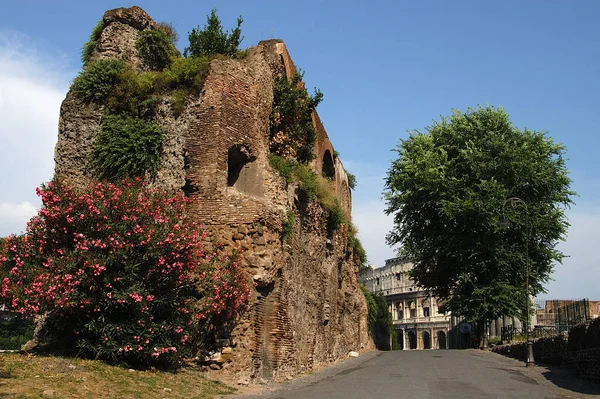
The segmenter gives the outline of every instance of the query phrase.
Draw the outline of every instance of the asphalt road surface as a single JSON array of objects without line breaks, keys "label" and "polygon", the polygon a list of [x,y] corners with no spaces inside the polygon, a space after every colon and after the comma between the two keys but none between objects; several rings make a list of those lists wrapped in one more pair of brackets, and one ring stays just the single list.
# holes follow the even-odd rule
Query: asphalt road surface
[{"label": "asphalt road surface", "polygon": [[347,399],[360,398],[409,398],[413,399],[426,398],[473,398],[482,399],[505,398],[548,399],[579,398],[600,398],[600,387],[596,384],[580,380],[561,369],[549,369],[541,367],[525,368],[520,362],[491,353],[474,350],[426,350],[418,351],[371,352],[356,359],[349,359],[334,367],[296,380],[286,384],[267,386],[267,391],[257,396],[239,396],[247,398],[294,399],[341,398]]}]

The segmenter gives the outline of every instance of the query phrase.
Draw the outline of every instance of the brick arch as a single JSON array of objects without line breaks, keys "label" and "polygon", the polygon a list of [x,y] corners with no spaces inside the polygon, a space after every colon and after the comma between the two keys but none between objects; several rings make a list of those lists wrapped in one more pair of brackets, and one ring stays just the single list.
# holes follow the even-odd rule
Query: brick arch
[{"label": "brick arch", "polygon": [[331,162],[330,166],[333,170],[335,176],[335,161],[333,157],[334,151],[333,147],[327,138],[323,140],[317,141],[315,148],[316,157],[314,161],[314,166],[316,170],[321,175],[327,167],[325,164]]},{"label": "brick arch", "polygon": [[329,149],[325,149],[321,162],[321,174],[325,177],[335,180],[336,174],[333,155]]}]

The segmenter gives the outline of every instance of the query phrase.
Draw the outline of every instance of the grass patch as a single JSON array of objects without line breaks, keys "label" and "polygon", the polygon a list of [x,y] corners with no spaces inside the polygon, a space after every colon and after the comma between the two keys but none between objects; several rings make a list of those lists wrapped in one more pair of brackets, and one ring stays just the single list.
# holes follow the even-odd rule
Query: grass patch
[{"label": "grass patch", "polygon": [[171,88],[184,88],[199,94],[202,89],[205,79],[208,74],[210,62],[212,58],[204,57],[194,57],[182,58],[178,57],[173,59],[169,67],[164,72],[166,85]]},{"label": "grass patch", "polygon": [[186,91],[181,89],[180,89],[173,92],[171,99],[171,109],[176,119],[181,115],[185,108],[186,96]]},{"label": "grass patch", "polygon": [[347,217],[340,204],[339,200],[335,197],[334,205],[329,211],[327,221],[327,225],[328,231],[335,231],[339,229],[343,225],[341,224],[347,223]]},{"label": "grass patch", "polygon": [[17,354],[2,354],[0,358],[0,369],[2,376],[0,387],[0,397],[40,397],[43,390],[55,390],[55,397],[120,398],[185,398],[196,397],[207,398],[234,393],[236,389],[214,380],[209,380],[204,373],[195,368],[184,368],[175,373],[168,372],[142,371],[131,372],[124,368],[108,365],[100,361],[44,356],[29,357]]},{"label": "grass patch", "polygon": [[92,53],[96,46],[96,45],[105,26],[104,20],[100,19],[99,21],[93,29],[90,36],[89,40],[85,43],[82,49],[81,60],[85,68],[88,63]]},{"label": "grass patch", "polygon": [[283,223],[283,237],[286,241],[290,240],[293,234],[293,232],[295,221],[295,214],[293,211],[289,210],[287,212],[287,218]]},{"label": "grass patch", "polygon": [[298,182],[299,186],[307,195],[310,200],[316,200],[320,199],[320,194],[325,194],[320,191],[320,185],[319,176],[308,166],[303,164],[295,165],[292,173],[292,177],[294,181]]},{"label": "grass patch", "polygon": [[268,157],[271,167],[281,176],[285,178],[287,185],[293,182],[294,163],[281,157],[281,156],[271,153],[269,153]]}]

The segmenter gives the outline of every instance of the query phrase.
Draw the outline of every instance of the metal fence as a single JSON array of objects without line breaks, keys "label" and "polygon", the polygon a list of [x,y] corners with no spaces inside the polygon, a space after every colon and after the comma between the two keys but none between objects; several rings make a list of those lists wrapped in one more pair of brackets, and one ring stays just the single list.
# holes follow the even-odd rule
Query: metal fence
[{"label": "metal fence", "polygon": [[536,300],[536,320],[534,332],[535,336],[547,336],[554,335],[566,332],[573,326],[591,320],[590,304],[588,299],[555,299],[551,300]]}]

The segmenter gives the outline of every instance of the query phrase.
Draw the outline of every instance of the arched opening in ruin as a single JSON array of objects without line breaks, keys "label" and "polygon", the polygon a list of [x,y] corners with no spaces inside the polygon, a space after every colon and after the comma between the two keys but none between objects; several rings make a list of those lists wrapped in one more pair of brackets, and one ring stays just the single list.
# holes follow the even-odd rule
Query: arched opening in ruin
[{"label": "arched opening in ruin", "polygon": [[446,340],[446,335],[444,331],[438,331],[437,336],[438,344],[438,348],[441,349],[447,349]]},{"label": "arched opening in ruin", "polygon": [[422,332],[423,345],[423,349],[431,349],[431,336],[429,332],[425,331]]},{"label": "arched opening in ruin", "polygon": [[333,157],[330,151],[326,150],[324,153],[322,161],[322,176],[331,179],[335,179],[335,167],[333,161]]},{"label": "arched opening in ruin", "polygon": [[243,145],[235,145],[228,150],[227,169],[227,186],[236,188],[238,191],[254,195],[262,195],[263,191],[263,187],[262,180],[258,166],[255,162],[256,158],[247,146]]},{"label": "arched opening in ruin", "polygon": [[408,332],[409,344],[409,349],[417,349],[417,337],[415,332],[414,331],[410,331]]}]

